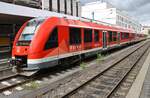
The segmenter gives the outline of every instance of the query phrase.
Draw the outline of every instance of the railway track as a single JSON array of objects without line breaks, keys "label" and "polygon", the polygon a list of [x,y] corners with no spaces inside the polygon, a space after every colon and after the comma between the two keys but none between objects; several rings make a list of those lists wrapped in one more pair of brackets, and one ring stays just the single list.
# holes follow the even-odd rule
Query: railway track
[{"label": "railway track", "polygon": [[[0,84],[1,82],[0,87],[0,93],[2,93],[2,92],[13,88],[24,84],[30,82],[30,81],[39,80],[43,77],[50,77],[48,76],[52,73],[47,73],[49,74],[44,74],[40,76],[37,77],[33,77],[29,78],[22,76],[16,74],[16,75],[9,76],[2,79],[0,79]],[[60,97],[64,97],[64,98],[68,96],[68,93],[69,95],[69,97],[71,92],[69,93],[69,92]],[[137,50],[143,46],[140,47],[134,51],[133,53],[137,51],[136,50]],[[104,73],[100,73],[100,75],[102,74]],[[86,84],[85,84],[86,86],[89,82]],[[63,70],[64,72],[64,67]],[[109,69],[105,70],[106,71]],[[116,71],[117,73],[117,68]],[[82,85],[81,88],[83,87]],[[120,70],[119,68],[118,70]],[[75,95],[74,93],[73,95]],[[54,98],[53,96],[52,98]],[[79,98],[81,98],[80,96]],[[119,64],[119,61],[118,62]],[[60,70],[60,67],[59,68]],[[71,95],[72,97],[72,94]]]},{"label": "railway track", "polygon": [[128,93],[137,76],[141,69],[143,65],[145,60],[146,60],[148,55],[150,52],[150,47],[147,51],[142,57],[136,65],[137,66],[134,66],[130,72],[119,85],[113,92],[110,96],[109,98],[125,98],[125,97]]},{"label": "railway track", "polygon": [[[80,84],[81,83],[75,83],[71,85],[71,82],[69,87],[68,88],[69,90],[64,91],[62,93],[60,89],[59,92],[61,94],[55,94],[54,98],[109,98],[117,88],[124,79],[136,65],[140,59],[145,53],[148,50],[149,44],[145,43],[147,44],[145,44],[138,48],[130,54],[123,58],[119,61],[117,62],[107,69],[91,78],[89,76],[89,80],[87,82],[85,79],[85,82]],[[62,87],[61,89],[63,89]]]},{"label": "railway track", "polygon": [[78,66],[73,66],[65,67],[61,66],[63,67],[57,66],[59,67],[55,67],[50,69],[45,70],[44,72],[42,71],[33,76],[29,77],[23,76],[18,74],[14,74],[6,76],[2,78],[0,78],[0,91],[1,95],[3,92],[3,94],[7,95],[7,93],[5,94],[5,92],[10,91],[8,90],[12,91],[14,89],[19,86],[23,86],[24,85],[26,89],[26,85],[27,87],[29,83],[29,86],[31,86],[30,84],[33,82],[42,81],[44,80],[45,82],[45,78],[47,80],[49,76],[50,78],[50,80],[55,80],[55,78],[59,77],[59,74],[60,76],[63,72],[63,74],[70,73],[71,71],[71,74],[73,70],[75,73]]},{"label": "railway track", "polygon": [[[146,48],[140,47],[140,49],[137,49],[133,53],[129,55],[119,62],[118,62],[112,67],[101,73],[100,73],[91,79],[87,81],[78,87],[67,93],[63,96],[61,97],[64,98],[80,98],[78,97],[87,98],[87,97],[94,98],[108,98],[118,86],[123,80],[130,72],[132,69],[137,63],[147,50],[149,46],[149,44]],[[135,55],[134,57],[138,54],[135,54],[142,50],[141,49],[144,50],[137,57],[133,59],[133,55]],[[132,58],[133,60],[134,61],[130,62]],[[128,64],[125,63],[128,62]]]},{"label": "railway track", "polygon": [[10,66],[8,60],[9,62],[9,58],[4,58],[6,59],[0,59],[0,71],[4,71],[2,70],[12,67]]},{"label": "railway track", "polygon": [[7,59],[0,59],[0,66],[6,64],[4,65],[8,64],[9,58],[5,58]]},{"label": "railway track", "polygon": [[14,74],[14,72],[12,72],[12,66],[9,65],[8,60],[10,59],[1,59],[0,62],[0,81],[2,77],[3,78],[10,75]]},{"label": "railway track", "polygon": [[12,74],[14,75],[10,75],[6,77],[0,79],[1,84],[0,85],[0,93],[1,93],[6,90],[17,86],[28,82],[31,81],[31,78],[26,78],[28,77],[21,76],[17,74]]}]

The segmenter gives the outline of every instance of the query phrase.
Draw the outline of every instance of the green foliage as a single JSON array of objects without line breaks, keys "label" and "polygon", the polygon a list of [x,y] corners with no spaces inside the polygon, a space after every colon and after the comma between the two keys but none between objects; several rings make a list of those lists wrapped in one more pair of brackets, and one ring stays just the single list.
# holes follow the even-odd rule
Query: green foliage
[{"label": "green foliage", "polygon": [[97,55],[97,59],[101,59],[103,56],[104,55],[98,54]]},{"label": "green foliage", "polygon": [[80,65],[81,68],[84,69],[86,68],[86,63],[82,62]]},{"label": "green foliage", "polygon": [[105,57],[105,55],[99,54],[98,54],[97,55],[97,61],[100,62],[104,59],[101,59]]},{"label": "green foliage", "polygon": [[30,81],[30,86],[25,86],[24,88],[31,90],[33,89],[37,89],[39,86],[39,84],[34,81],[32,81],[31,83]]}]

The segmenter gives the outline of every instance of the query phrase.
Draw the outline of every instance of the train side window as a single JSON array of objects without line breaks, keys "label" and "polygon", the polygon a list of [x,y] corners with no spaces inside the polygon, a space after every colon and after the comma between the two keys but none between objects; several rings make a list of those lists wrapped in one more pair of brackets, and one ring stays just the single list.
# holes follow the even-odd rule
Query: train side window
[{"label": "train side window", "polygon": [[49,49],[58,47],[58,29],[56,28],[54,28],[50,35],[48,40],[47,41],[44,49],[46,50]]},{"label": "train side window", "polygon": [[117,41],[117,32],[113,32],[113,41]]},{"label": "train side window", "polygon": [[126,33],[122,32],[121,37],[123,39],[125,39],[124,34]]},{"label": "train side window", "polygon": [[122,32],[121,37],[121,39],[124,39],[124,32]]},{"label": "train side window", "polygon": [[113,40],[113,35],[112,31],[108,31],[109,38],[109,42],[112,42]]},{"label": "train side window", "polygon": [[70,33],[69,31],[69,37],[70,45],[79,44],[81,44],[81,29],[79,28],[69,28]]},{"label": "train side window", "polygon": [[84,41],[85,43],[90,42],[92,42],[92,29],[84,29]]},{"label": "train side window", "polygon": [[128,39],[129,37],[129,33],[125,33],[125,38]]},{"label": "train side window", "polygon": [[94,42],[99,42],[99,31],[98,30],[94,30]]},{"label": "train side window", "polygon": [[124,39],[128,39],[129,37],[129,33],[127,33],[123,32],[121,38]]}]

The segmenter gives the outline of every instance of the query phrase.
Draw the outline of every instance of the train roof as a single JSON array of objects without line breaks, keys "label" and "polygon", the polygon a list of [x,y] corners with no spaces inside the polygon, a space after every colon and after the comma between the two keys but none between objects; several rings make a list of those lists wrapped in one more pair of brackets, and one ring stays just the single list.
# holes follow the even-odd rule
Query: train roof
[{"label": "train roof", "polygon": [[134,31],[130,29],[125,29],[120,27],[116,27],[110,24],[105,23],[98,21],[99,22],[93,21],[91,19],[91,23],[90,21],[85,21],[85,20],[81,18],[77,19],[70,19],[66,17],[39,17],[34,19],[38,20],[45,19],[46,20],[48,19],[52,19],[59,20],[59,24],[58,22],[57,25],[68,26],[80,28],[89,28],[102,30],[106,31],[104,30],[108,31],[109,29],[111,31],[126,32],[134,33]]}]

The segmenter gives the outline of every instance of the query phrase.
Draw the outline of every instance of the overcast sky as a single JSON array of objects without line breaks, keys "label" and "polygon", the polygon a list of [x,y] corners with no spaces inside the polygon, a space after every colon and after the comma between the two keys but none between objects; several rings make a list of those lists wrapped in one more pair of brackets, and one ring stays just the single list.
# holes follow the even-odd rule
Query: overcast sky
[{"label": "overcast sky", "polygon": [[[129,15],[136,17],[136,19],[137,19],[141,22],[139,23],[145,24],[149,24],[150,26],[150,0],[104,0],[102,1],[107,1],[109,2],[116,7],[123,10],[127,11]],[[82,4],[89,2],[95,1],[99,1],[97,0],[80,0]]]}]

